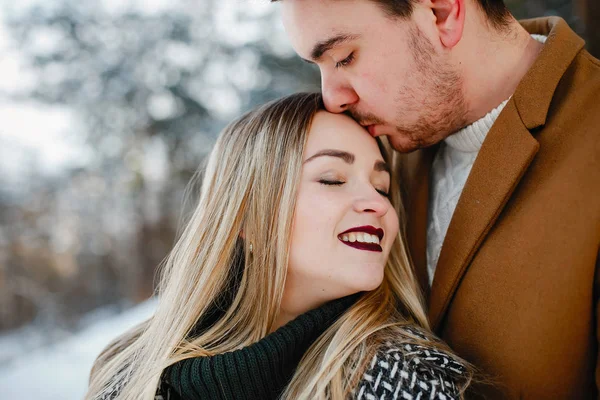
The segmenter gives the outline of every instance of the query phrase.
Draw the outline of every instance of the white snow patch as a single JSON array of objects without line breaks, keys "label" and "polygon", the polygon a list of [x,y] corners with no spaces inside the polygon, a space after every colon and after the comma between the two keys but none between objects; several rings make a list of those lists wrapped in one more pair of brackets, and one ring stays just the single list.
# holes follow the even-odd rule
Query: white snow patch
[{"label": "white snow patch", "polygon": [[[3,398],[25,400],[74,400],[83,398],[87,389],[90,370],[95,359],[105,346],[117,336],[139,323],[152,316],[156,306],[156,299],[150,299],[118,315],[97,320],[75,335],[63,341],[48,347],[37,350],[22,349],[22,356],[7,366],[0,366],[0,392]],[[15,345],[19,339],[2,338],[0,344],[7,345]],[[96,318],[103,314],[95,312]]]}]

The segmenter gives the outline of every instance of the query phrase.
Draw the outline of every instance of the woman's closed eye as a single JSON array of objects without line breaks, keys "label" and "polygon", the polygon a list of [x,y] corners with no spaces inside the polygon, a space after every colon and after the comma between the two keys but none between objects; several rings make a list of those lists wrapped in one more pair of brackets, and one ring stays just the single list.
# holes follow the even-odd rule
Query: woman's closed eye
[{"label": "woman's closed eye", "polygon": [[376,189],[377,192],[381,195],[387,198],[391,197],[390,196],[390,195],[389,191],[384,190],[380,189]]},{"label": "woman's closed eye", "polygon": [[[320,179],[318,182],[324,185],[331,186],[340,186],[344,184],[345,182],[341,180],[333,179]],[[391,197],[390,196],[389,191],[382,189],[376,189],[378,188],[374,189],[381,195],[387,198]]]},{"label": "woman's closed eye", "polygon": [[319,183],[326,185],[333,186],[338,186],[344,184],[345,182],[340,180],[332,179],[321,179],[320,178]]}]

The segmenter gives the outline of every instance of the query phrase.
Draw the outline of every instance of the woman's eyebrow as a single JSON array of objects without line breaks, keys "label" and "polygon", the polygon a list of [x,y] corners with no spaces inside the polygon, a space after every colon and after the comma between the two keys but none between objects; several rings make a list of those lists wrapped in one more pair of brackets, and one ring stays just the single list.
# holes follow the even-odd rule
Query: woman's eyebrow
[{"label": "woman's eyebrow", "polygon": [[[317,158],[326,156],[331,157],[339,158],[348,164],[353,164],[355,160],[355,156],[351,153],[344,151],[332,149],[325,149],[321,150],[304,161],[304,165],[305,164]],[[379,160],[374,163],[374,170],[378,172],[382,171],[390,173],[390,168],[388,164],[384,161]]]},{"label": "woman's eyebrow", "polygon": [[303,162],[305,164],[317,158],[326,156],[339,158],[348,164],[353,164],[356,157],[352,154],[344,151],[331,149],[325,149],[318,152],[307,159]]},{"label": "woman's eyebrow", "polygon": [[374,170],[379,172],[380,171],[391,173],[391,170],[388,164],[384,161],[376,161],[374,165]]}]

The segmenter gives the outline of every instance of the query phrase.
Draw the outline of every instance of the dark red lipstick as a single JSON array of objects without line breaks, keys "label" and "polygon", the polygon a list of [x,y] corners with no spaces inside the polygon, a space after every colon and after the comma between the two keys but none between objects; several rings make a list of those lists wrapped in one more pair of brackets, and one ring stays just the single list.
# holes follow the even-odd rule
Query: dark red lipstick
[{"label": "dark red lipstick", "polygon": [[381,242],[384,236],[384,232],[382,229],[371,226],[361,226],[349,229],[339,234],[338,238],[342,243],[346,245],[360,250],[364,250],[378,252],[382,252],[383,250],[380,244],[374,243],[367,243],[355,241],[355,242],[346,241],[342,240],[342,236],[355,232],[366,233],[372,235],[374,235],[378,237]]},{"label": "dark red lipstick", "polygon": [[358,227],[355,227],[347,230],[339,234],[340,237],[344,235],[345,234],[356,232],[361,232],[366,233],[377,236],[380,240],[382,240],[384,236],[384,231],[380,228],[376,228],[372,226],[362,226]]}]

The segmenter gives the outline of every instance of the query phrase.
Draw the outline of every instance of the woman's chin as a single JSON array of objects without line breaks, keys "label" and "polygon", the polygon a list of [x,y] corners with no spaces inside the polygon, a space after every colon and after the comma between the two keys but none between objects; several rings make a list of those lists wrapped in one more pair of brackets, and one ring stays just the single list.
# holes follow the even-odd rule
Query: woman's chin
[{"label": "woman's chin", "polygon": [[372,291],[376,289],[381,285],[382,281],[382,279],[379,280],[375,282],[375,281],[369,284],[365,284],[361,290],[362,291]]},{"label": "woman's chin", "polygon": [[367,291],[371,291],[377,289],[382,283],[384,277],[383,268],[380,269],[382,270],[378,271],[370,270],[371,273],[360,276],[358,276],[353,280],[352,285],[355,292]]}]

